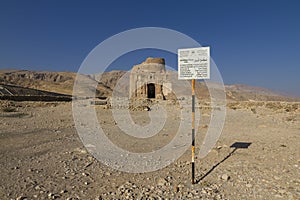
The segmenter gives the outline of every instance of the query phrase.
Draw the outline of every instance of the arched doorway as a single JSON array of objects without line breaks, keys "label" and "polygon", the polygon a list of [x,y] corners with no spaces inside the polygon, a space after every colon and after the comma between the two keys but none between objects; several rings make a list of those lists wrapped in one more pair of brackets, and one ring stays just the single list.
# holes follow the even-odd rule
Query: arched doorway
[{"label": "arched doorway", "polygon": [[150,83],[148,84],[147,85],[147,90],[148,92],[147,97],[150,98],[155,98],[155,84],[151,83]]}]

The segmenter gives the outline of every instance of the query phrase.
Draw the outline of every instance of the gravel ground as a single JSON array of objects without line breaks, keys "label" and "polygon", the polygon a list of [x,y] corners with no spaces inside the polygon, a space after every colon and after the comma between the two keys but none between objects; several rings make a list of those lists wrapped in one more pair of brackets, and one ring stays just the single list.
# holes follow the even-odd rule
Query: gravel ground
[{"label": "gravel ground", "polygon": [[[265,102],[249,103],[233,103],[228,105],[225,125],[221,136],[214,149],[203,159],[196,158],[196,174],[197,184],[191,185],[191,175],[190,150],[186,151],[182,156],[169,166],[157,171],[145,173],[128,173],[115,170],[106,166],[89,154],[83,145],[74,127],[71,103],[13,102],[1,101],[0,124],[0,166],[1,172],[0,199],[146,199],[296,199],[300,199],[300,103],[269,103]],[[116,145],[134,152],[145,152],[161,148],[174,136],[173,132],[178,128],[178,108],[170,104],[168,108],[170,114],[162,132],[148,140],[136,141],[122,133],[112,118],[111,111],[100,106],[96,106],[99,122],[109,137]],[[203,108],[200,113],[202,117],[196,139],[196,152],[199,152],[199,147],[207,130],[210,117],[209,112]],[[133,121],[142,125],[149,123],[148,111],[140,110],[131,111]]]}]

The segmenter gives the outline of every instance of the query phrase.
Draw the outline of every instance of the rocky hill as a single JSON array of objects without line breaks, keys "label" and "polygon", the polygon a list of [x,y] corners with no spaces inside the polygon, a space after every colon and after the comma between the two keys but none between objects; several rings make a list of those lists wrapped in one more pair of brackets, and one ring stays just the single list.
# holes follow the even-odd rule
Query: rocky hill
[{"label": "rocky hill", "polygon": [[268,89],[257,87],[250,86],[246,85],[237,84],[235,85],[229,85],[225,86],[226,90],[227,98],[234,100],[243,101],[252,101],[250,100],[257,101],[299,101],[300,99],[300,98],[297,98],[286,95],[281,94]]},{"label": "rocky hill", "polygon": [[[17,70],[0,70],[0,84],[13,85],[28,88],[68,95],[72,95],[74,82],[77,74],[74,72],[53,72],[39,71]],[[252,101],[250,100],[259,101],[300,101],[300,99],[282,95],[272,91],[262,88],[243,85],[225,85],[227,100],[240,101]],[[93,92],[96,90],[90,85],[97,85],[96,92],[96,96],[106,97],[111,96],[113,90],[118,80],[127,72],[123,71],[112,71],[110,72],[106,72],[102,74],[82,75],[79,77],[82,83],[79,88],[83,91],[89,91]],[[196,87],[196,94],[199,98],[204,99],[210,98],[207,88],[204,82],[197,82]]]},{"label": "rocky hill", "polygon": [[[57,93],[63,94],[72,95],[74,82],[77,74],[73,72],[48,72],[36,71],[18,70],[20,71],[14,70],[5,71],[1,70],[0,73],[0,83],[3,84],[13,85],[28,88],[40,90]],[[81,75],[77,78],[79,78],[81,82],[81,90],[85,90],[94,91],[95,89],[90,85],[97,85],[96,92],[96,96],[109,96],[113,90],[110,87],[100,82],[97,82],[95,79],[88,75]]]}]

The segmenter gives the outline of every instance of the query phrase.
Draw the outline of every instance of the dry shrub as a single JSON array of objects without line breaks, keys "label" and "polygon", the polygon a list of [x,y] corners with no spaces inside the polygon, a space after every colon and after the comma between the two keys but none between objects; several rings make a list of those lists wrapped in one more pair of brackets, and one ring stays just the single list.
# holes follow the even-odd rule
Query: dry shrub
[{"label": "dry shrub", "polygon": [[296,116],[290,116],[286,118],[286,122],[287,121],[291,122],[296,121]]},{"label": "dry shrub", "polygon": [[255,114],[257,113],[255,108],[251,108],[252,113]]},{"label": "dry shrub", "polygon": [[16,108],[12,107],[5,107],[1,109],[3,112],[16,112]]},{"label": "dry shrub", "polygon": [[240,104],[238,103],[228,103],[228,107],[231,109],[235,110],[240,108]]}]

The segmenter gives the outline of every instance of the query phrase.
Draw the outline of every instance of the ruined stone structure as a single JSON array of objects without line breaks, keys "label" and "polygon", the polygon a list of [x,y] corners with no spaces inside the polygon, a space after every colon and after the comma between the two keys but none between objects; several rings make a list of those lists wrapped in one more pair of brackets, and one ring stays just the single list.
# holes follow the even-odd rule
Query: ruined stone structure
[{"label": "ruined stone structure", "polygon": [[168,73],[165,68],[165,60],[162,58],[147,58],[146,61],[140,64],[133,67],[130,74],[130,98],[147,98],[164,99],[168,99],[168,95],[170,95],[172,90],[172,86],[168,79]]}]

